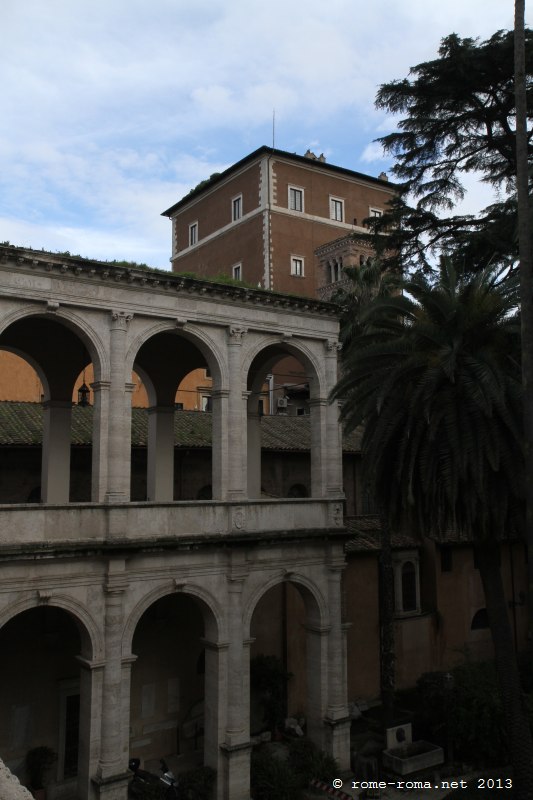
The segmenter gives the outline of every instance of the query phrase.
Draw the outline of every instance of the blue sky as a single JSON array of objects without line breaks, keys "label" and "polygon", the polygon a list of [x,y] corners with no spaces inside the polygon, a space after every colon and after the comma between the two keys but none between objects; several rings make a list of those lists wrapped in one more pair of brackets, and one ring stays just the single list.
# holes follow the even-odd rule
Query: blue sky
[{"label": "blue sky", "polygon": [[[99,259],[125,258],[169,268],[170,222],[159,215],[201,180],[226,167],[263,144],[272,145],[272,110],[276,109],[275,147],[303,154],[308,147],[338,165],[375,175],[391,167],[372,140],[394,128],[395,121],[372,107],[378,84],[407,75],[410,66],[435,57],[441,38],[451,32],[485,39],[497,30],[513,28],[513,0],[333,0],[268,0],[79,0],[2,0],[0,16],[2,32],[0,142],[0,241],[54,251],[63,250]],[[468,210],[482,207],[487,199],[486,190],[471,180]]]}]

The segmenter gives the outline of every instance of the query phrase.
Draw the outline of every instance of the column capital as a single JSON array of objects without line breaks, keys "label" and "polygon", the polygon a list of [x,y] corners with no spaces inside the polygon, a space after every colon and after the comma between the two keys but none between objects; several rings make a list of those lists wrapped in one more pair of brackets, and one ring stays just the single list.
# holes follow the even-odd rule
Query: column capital
[{"label": "column capital", "polygon": [[128,324],[133,319],[133,314],[121,311],[113,310],[111,313],[111,322],[110,326],[112,330],[127,330]]},{"label": "column capital", "polygon": [[211,391],[211,396],[213,400],[223,398],[227,398],[230,394],[230,390],[228,389],[216,389]]},{"label": "column capital", "polygon": [[75,658],[83,669],[90,671],[103,669],[105,665],[105,661],[103,660],[88,659],[78,654]]},{"label": "column capital", "polygon": [[230,344],[237,345],[242,344],[243,337],[248,333],[248,329],[242,326],[230,325],[227,329],[228,336]]},{"label": "column capital", "polygon": [[90,387],[94,393],[102,391],[109,390],[111,386],[111,381],[105,380],[94,381],[94,382],[90,383]]},{"label": "column capital", "polygon": [[117,575],[108,575],[107,580],[104,586],[105,595],[122,595],[129,586],[129,581],[127,575],[123,574]]},{"label": "column capital", "polygon": [[246,575],[242,574],[237,575],[227,575],[228,592],[238,594],[242,593],[244,585],[244,582]]},{"label": "column capital", "polygon": [[323,342],[327,353],[331,355],[335,355],[342,350],[342,343],[335,339],[329,339]]},{"label": "column capital", "polygon": [[311,407],[327,407],[328,405],[328,401],[326,398],[316,397],[315,398],[311,398],[307,401],[310,408]]}]

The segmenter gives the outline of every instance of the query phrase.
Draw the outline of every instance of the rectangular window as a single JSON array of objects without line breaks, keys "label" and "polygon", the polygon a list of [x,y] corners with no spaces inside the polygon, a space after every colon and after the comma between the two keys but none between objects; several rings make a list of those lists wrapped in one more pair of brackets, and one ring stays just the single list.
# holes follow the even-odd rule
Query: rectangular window
[{"label": "rectangular window", "polygon": [[232,221],[236,221],[242,217],[242,194],[232,199]]},{"label": "rectangular window", "polygon": [[289,209],[294,211],[303,212],[304,208],[304,194],[303,190],[295,187],[289,187]]},{"label": "rectangular window", "polygon": [[337,221],[344,221],[344,200],[336,198],[330,197],[330,219]]},{"label": "rectangular window", "polygon": [[204,395],[201,397],[202,411],[206,412],[210,412],[212,409],[211,400],[211,396],[209,395]]},{"label": "rectangular window", "polygon": [[237,264],[232,267],[232,273],[233,279],[238,280],[242,280],[242,266],[241,264]]},{"label": "rectangular window", "polygon": [[383,211],[379,209],[375,208],[370,208],[369,211],[369,217],[380,217],[383,215]]},{"label": "rectangular window", "polygon": [[291,275],[299,277],[304,277],[304,259],[301,257],[291,257]]},{"label": "rectangular window", "polygon": [[196,222],[189,225],[189,246],[192,246],[196,244],[198,240],[198,223]]}]

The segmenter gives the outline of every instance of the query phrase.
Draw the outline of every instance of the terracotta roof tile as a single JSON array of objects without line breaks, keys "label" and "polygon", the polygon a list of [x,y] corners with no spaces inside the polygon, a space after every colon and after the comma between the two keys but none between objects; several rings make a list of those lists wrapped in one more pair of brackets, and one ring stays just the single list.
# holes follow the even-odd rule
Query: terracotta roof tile
[{"label": "terracotta roof tile", "polygon": [[[0,405],[0,446],[17,445],[40,445],[42,438],[42,428],[43,410],[40,403],[2,401]],[[303,452],[310,450],[311,434],[309,416],[274,415],[262,417],[261,422],[262,445],[265,450]],[[207,412],[185,411],[176,411],[174,419],[175,446],[189,448],[207,448],[211,447],[212,425],[212,414]],[[72,414],[72,441],[74,445],[89,445],[92,440],[92,428],[93,408],[73,405]],[[145,408],[132,408],[132,446],[146,446],[148,431],[148,416]],[[346,437],[343,449],[348,452],[358,452],[360,445],[360,434],[356,432]]]}]

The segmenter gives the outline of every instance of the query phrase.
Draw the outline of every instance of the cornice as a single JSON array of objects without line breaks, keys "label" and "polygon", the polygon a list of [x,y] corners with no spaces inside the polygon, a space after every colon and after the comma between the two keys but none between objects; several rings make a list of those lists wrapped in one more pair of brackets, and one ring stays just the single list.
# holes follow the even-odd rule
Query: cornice
[{"label": "cornice", "polygon": [[234,302],[254,306],[258,305],[272,309],[290,309],[332,317],[338,317],[338,307],[334,304],[312,298],[285,294],[177,275],[163,270],[124,267],[104,262],[70,256],[66,256],[12,246],[0,245],[0,269],[7,268],[15,272],[19,269],[27,272],[31,271],[68,280],[80,280],[99,283],[118,284],[125,288],[140,289],[145,291],[174,292],[206,299],[210,298],[225,302]]}]

